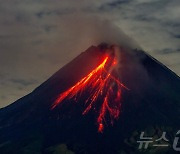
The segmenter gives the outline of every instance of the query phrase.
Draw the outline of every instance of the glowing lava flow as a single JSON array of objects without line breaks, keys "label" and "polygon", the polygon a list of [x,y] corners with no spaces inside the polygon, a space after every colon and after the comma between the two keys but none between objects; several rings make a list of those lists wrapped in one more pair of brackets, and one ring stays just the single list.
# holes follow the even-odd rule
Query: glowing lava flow
[{"label": "glowing lava flow", "polygon": [[85,110],[83,111],[83,115],[88,113],[91,110],[96,110],[98,113],[97,121],[98,125],[98,130],[99,132],[103,132],[104,126],[105,123],[106,125],[106,116],[111,122],[112,125],[115,118],[116,120],[119,116],[121,107],[121,91],[122,87],[127,89],[120,81],[113,76],[111,74],[114,69],[116,62],[115,58],[111,58],[110,56],[105,56],[101,64],[91,71],[88,75],[83,78],[73,86],[64,92],[60,94],[54,103],[52,107],[53,110],[57,105],[58,105],[64,101],[66,99],[72,99],[76,101],[85,92],[88,92],[88,95],[86,93],[85,96],[88,96],[85,100]]}]

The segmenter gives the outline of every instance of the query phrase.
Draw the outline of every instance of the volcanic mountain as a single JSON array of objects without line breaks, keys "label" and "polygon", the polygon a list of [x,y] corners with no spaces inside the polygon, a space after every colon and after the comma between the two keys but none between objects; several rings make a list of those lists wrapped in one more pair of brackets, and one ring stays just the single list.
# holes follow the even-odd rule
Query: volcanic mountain
[{"label": "volcanic mountain", "polygon": [[[143,51],[135,49],[134,50],[103,43],[98,46],[92,46],[58,71],[46,81],[38,87],[31,93],[8,106],[0,110],[0,153],[15,153],[19,154],[24,153],[60,153],[95,154],[138,153],[142,152],[161,153],[175,153],[172,147],[174,137],[180,126],[180,97],[179,93],[180,89],[180,78],[174,73],[155,59]],[[147,149],[138,149],[138,142],[141,132],[145,132],[147,136],[159,138],[163,132],[167,132],[170,146],[161,148],[151,146]]]}]

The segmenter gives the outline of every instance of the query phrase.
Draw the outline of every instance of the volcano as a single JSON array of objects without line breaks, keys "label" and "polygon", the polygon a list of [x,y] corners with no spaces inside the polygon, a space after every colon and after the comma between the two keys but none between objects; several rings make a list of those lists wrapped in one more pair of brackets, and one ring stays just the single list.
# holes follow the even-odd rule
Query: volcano
[{"label": "volcano", "polygon": [[92,46],[62,68],[38,87],[31,93],[8,106],[0,110],[0,153],[59,153],[96,154],[136,153],[145,152],[158,153],[162,152],[167,153],[174,153],[172,146],[163,148],[151,147],[145,151],[138,149],[138,142],[141,132],[146,132],[148,136],[159,137],[162,132],[167,132],[169,139],[169,144],[173,143],[173,140],[180,126],[180,97],[179,93],[180,89],[180,78],[165,66],[143,51],[136,49],[129,49],[113,45],[103,43],[98,46]]}]

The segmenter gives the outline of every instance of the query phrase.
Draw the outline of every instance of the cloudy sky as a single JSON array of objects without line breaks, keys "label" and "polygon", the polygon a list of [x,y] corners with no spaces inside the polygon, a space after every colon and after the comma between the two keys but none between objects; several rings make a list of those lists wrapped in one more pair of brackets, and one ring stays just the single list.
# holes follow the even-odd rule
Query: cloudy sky
[{"label": "cloudy sky", "polygon": [[65,64],[91,45],[99,42],[93,41],[92,28],[93,30],[93,34],[97,34],[103,25],[98,23],[98,20],[106,20],[110,23],[117,26],[126,34],[133,39],[147,52],[166,65],[178,75],[180,75],[180,0],[88,0],[12,0],[0,0],[0,85],[0,108],[9,104],[21,97],[29,93]]}]

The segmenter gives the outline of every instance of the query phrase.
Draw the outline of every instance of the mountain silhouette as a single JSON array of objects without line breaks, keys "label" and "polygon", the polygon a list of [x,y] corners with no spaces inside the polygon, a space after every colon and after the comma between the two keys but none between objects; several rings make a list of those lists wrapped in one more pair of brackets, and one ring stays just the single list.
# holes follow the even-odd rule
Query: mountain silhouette
[{"label": "mountain silhouette", "polygon": [[[63,67],[38,87],[31,93],[21,98],[10,105],[0,110],[0,153],[9,153],[13,154],[30,153],[63,153],[69,154],[73,153],[82,154],[96,154],[137,153],[175,153],[172,147],[173,141],[177,131],[180,127],[180,94],[180,78],[165,66],[142,50],[111,46],[103,43],[98,46],[92,46]],[[101,106],[102,98],[98,98],[94,103],[95,104],[87,114],[82,114],[86,107],[85,102],[86,98],[90,95],[89,89],[85,87],[81,96],[78,94],[78,100],[66,98],[54,108],[52,107],[58,96],[76,84],[101,64],[103,56],[105,55],[107,50],[114,51],[118,47],[118,73],[115,74],[115,78],[128,88],[122,88],[121,94],[120,107],[118,118],[114,119],[112,125],[110,114],[105,115],[103,123],[104,127],[103,131],[99,132],[98,127],[97,119]],[[147,149],[138,149],[139,144],[137,142],[140,138],[141,132],[145,132],[147,136],[160,137],[163,132],[167,132],[170,146],[162,148],[155,147],[151,147]],[[110,103],[113,102],[113,94],[112,94]],[[109,89],[107,85],[105,89]],[[111,106],[113,108],[113,104]]]}]

